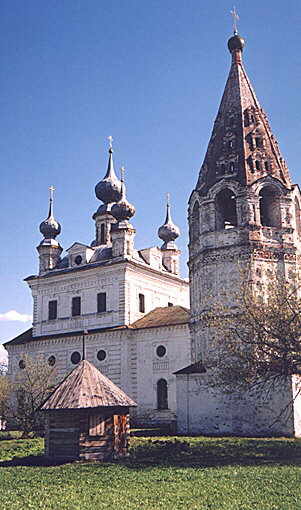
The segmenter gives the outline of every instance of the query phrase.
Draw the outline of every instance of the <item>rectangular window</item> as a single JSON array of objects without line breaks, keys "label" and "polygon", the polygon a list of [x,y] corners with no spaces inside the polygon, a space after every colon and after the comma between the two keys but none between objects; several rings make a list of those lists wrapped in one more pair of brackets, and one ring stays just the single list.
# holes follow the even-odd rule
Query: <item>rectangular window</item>
[{"label": "rectangular window", "polygon": [[48,304],[48,320],[53,320],[57,318],[57,300],[50,300]]},{"label": "rectangular window", "polygon": [[97,313],[105,312],[106,310],[106,293],[98,293],[97,296]]},{"label": "rectangular window", "polygon": [[145,296],[143,294],[139,294],[139,312],[144,313],[145,313]]},{"label": "rectangular window", "polygon": [[81,298],[78,296],[72,298],[72,316],[77,316],[81,314]]},{"label": "rectangular window", "polygon": [[168,302],[168,307],[172,307],[173,305],[173,303],[172,302]]}]

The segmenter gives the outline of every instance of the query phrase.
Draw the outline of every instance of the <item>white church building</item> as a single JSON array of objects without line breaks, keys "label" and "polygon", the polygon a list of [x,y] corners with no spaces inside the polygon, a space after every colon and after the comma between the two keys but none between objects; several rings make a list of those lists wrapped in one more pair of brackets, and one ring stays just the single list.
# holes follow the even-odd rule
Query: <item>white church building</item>
[{"label": "white church building", "polygon": [[53,214],[53,192],[51,188],[49,215],[39,228],[44,237],[37,248],[39,255],[39,274],[25,278],[33,295],[33,323],[32,328],[5,344],[9,354],[8,375],[13,377],[25,367],[24,355],[34,356],[43,355],[56,370],[58,379],[62,378],[76,366],[84,356],[137,402],[136,422],[151,424],[174,424],[176,417],[176,378],[174,372],[191,361],[189,326],[189,282],[179,276],[179,252],[175,243],[180,231],[172,221],[168,202],[165,222],[159,229],[158,233],[163,242],[163,246],[136,250],[134,244],[135,231],[129,220],[135,213],[134,206],[127,201],[124,181],[118,179],[114,170],[112,145],[110,140],[108,168],[105,176],[95,187],[96,197],[103,202],[93,216],[96,230],[95,239],[89,246],[76,241],[62,258],[62,248],[57,239],[61,229]]},{"label": "white church building", "polygon": [[[127,201],[124,182],[118,180],[114,171],[112,148],[110,144],[107,175],[95,186],[96,196],[102,203],[94,215],[96,231],[95,239],[89,246],[76,241],[62,258],[62,248],[57,240],[61,227],[54,218],[51,198],[48,218],[39,225],[43,238],[37,249],[39,254],[39,274],[25,278],[33,295],[33,328],[5,344],[9,354],[9,373],[12,377],[24,368],[24,355],[42,354],[63,378],[82,358],[85,343],[85,357],[137,402],[137,422],[155,424],[177,422],[177,431],[184,434],[301,435],[300,396],[295,399],[298,388],[297,381],[291,380],[272,394],[268,403],[241,393],[226,396],[222,391],[214,392],[206,387],[206,359],[210,350],[211,332],[201,318],[209,300],[240,284],[239,262],[248,267],[255,286],[269,278],[270,270],[279,271],[286,277],[292,271],[301,277],[301,199],[299,187],[291,182],[289,172],[265,113],[259,103],[242,62],[244,40],[235,32],[227,43],[232,59],[231,68],[197,184],[189,199],[189,283],[179,275],[179,251],[174,243],[180,232],[171,220],[169,203],[165,222],[158,232],[164,245],[136,251],[134,244],[135,230],[129,221],[135,213],[134,207]],[[279,418],[279,410],[286,407],[292,409],[288,419]]]}]

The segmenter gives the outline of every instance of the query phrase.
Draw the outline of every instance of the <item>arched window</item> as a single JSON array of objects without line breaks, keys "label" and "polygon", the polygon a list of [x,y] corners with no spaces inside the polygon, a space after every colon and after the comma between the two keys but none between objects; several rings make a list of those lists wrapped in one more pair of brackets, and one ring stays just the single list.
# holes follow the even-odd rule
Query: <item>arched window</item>
[{"label": "arched window", "polygon": [[236,203],[236,199],[233,193],[230,189],[226,188],[217,194],[215,203],[216,209],[216,226],[217,230],[227,229],[232,228],[237,226],[237,218]]},{"label": "arched window", "polygon": [[259,194],[260,204],[260,217],[262,226],[275,227],[280,227],[281,225],[280,205],[279,200],[279,192],[274,188],[269,186],[261,189]]},{"label": "arched window", "polygon": [[257,136],[256,138],[255,136],[255,144],[257,148],[261,148],[262,146],[262,138]]},{"label": "arched window", "polygon": [[298,200],[296,196],[295,201],[295,218],[296,230],[299,237],[301,234],[301,224],[300,213],[301,213],[300,209],[300,205]]},{"label": "arched window", "polygon": [[100,244],[105,244],[105,225],[103,224],[101,224],[100,235]]},{"label": "arched window", "polygon": [[168,388],[167,381],[164,379],[159,379],[157,383],[157,408],[160,409],[168,409]]},{"label": "arched window", "polygon": [[256,170],[259,171],[261,170],[261,164],[259,160],[256,160],[255,163]]},{"label": "arched window", "polygon": [[191,236],[192,240],[194,240],[198,238],[200,233],[200,218],[199,203],[197,202],[195,202],[192,212],[191,225]]}]

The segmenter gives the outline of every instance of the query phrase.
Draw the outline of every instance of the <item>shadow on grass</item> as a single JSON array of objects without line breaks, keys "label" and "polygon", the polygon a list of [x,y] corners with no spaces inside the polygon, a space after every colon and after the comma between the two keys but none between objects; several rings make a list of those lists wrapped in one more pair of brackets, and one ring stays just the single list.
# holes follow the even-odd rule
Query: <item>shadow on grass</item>
[{"label": "shadow on grass", "polygon": [[169,427],[163,428],[165,427],[160,427],[162,428],[147,428],[131,429],[130,433],[131,437],[142,437],[146,438],[151,437],[173,436],[174,438],[174,434],[171,433]]},{"label": "shadow on grass", "polygon": [[10,460],[0,461],[0,468],[13,467],[19,466],[36,467],[43,467],[58,466],[70,463],[70,459],[68,460],[63,460],[53,459],[47,458],[42,455],[30,455],[22,457],[16,457]]},{"label": "shadow on grass", "polygon": [[[233,466],[262,466],[266,465],[301,466],[301,440],[288,439],[208,438],[204,437],[186,438],[172,436],[161,438],[156,430],[156,438],[147,438],[144,429],[144,440],[140,433],[131,438],[130,457],[117,461],[111,461],[111,465],[116,463],[128,469],[141,470],[153,467],[172,467],[187,468],[192,467],[199,468]],[[47,458],[41,454],[18,457],[0,462],[0,468],[20,466],[39,467],[59,466],[70,463],[70,460],[55,460]],[[103,467],[106,463],[98,462],[93,462],[94,467]]]},{"label": "shadow on grass", "polygon": [[276,439],[246,439],[220,438],[216,439],[208,438],[196,438],[192,441],[178,437],[165,440],[147,440],[144,444],[138,445],[132,448],[130,457],[122,462],[129,468],[142,469],[150,466],[183,467],[220,467],[230,465],[244,466],[257,465],[287,465],[301,466],[301,442],[296,440]]}]

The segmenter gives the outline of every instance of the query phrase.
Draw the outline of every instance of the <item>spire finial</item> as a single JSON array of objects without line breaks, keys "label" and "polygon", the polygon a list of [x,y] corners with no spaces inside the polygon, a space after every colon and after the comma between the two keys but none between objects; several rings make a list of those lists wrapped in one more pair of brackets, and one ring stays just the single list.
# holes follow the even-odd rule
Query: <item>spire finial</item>
[{"label": "spire finial", "polygon": [[113,152],[112,141],[113,143],[113,138],[111,135],[107,137],[107,139],[109,142],[109,152]]},{"label": "spire finial", "polygon": [[159,238],[164,241],[162,248],[164,249],[171,248],[175,248],[174,242],[180,234],[179,228],[174,224],[171,217],[170,208],[170,194],[168,191],[166,194],[166,216],[164,224],[159,228],[158,233]]},{"label": "spire finial", "polygon": [[126,189],[124,181],[125,173],[125,168],[123,165],[120,169],[121,177],[121,197],[119,201],[112,206],[111,213],[117,220],[119,222],[126,221],[130,219],[135,213],[135,209],[133,205],[129,203],[126,197]]},{"label": "spire finial", "polygon": [[233,31],[234,35],[236,35],[238,34],[237,23],[238,19],[239,21],[239,16],[236,10],[236,8],[234,5],[233,8],[230,12],[233,18]]},{"label": "spire finial", "polygon": [[170,194],[168,191],[166,194],[166,201],[167,207],[170,207]]},{"label": "spire finial", "polygon": [[124,200],[126,195],[125,184],[125,168],[123,165],[120,169],[121,179],[121,193],[122,195],[121,200]]},{"label": "spire finial", "polygon": [[53,213],[53,196],[55,189],[56,188],[52,185],[48,187],[49,193],[49,211],[48,216],[40,225],[40,231],[43,235],[45,239],[55,239],[56,236],[60,234],[61,230],[61,226],[60,225],[55,219]]},{"label": "spire finial", "polygon": [[48,216],[49,218],[53,216],[53,201],[55,188],[52,184],[50,187],[49,185],[49,214]]},{"label": "spire finial", "polygon": [[109,145],[109,154],[107,171],[104,177],[95,187],[95,193],[97,198],[102,201],[106,205],[116,202],[120,199],[121,195],[121,184],[117,177],[115,173],[114,167],[113,156],[113,150],[112,146],[113,138],[110,134],[107,138]]}]

